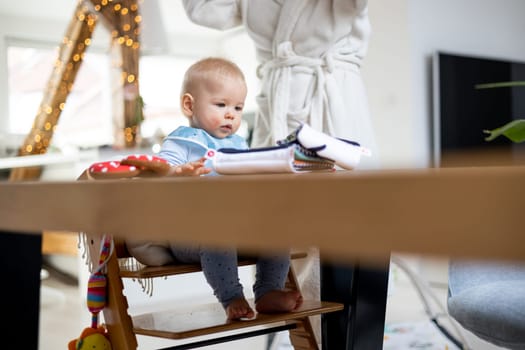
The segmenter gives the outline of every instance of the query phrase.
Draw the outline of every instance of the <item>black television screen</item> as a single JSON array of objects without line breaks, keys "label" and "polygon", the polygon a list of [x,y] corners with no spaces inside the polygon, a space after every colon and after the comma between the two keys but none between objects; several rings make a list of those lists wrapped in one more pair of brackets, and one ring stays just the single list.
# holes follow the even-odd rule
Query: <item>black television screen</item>
[{"label": "black television screen", "polygon": [[[484,88],[482,84],[525,81],[525,62],[521,62],[469,56],[438,52],[435,56],[433,64],[434,94],[434,165],[443,165],[443,161],[447,155],[462,154],[470,154],[471,158],[463,156],[461,165],[489,165],[496,160],[492,155],[496,154],[505,158],[504,163],[523,154],[524,145],[513,143],[505,137],[501,136],[490,142],[484,139],[488,136],[482,131],[498,128],[515,119],[525,119],[525,86],[498,87]],[[486,164],[479,163],[485,154]]]}]

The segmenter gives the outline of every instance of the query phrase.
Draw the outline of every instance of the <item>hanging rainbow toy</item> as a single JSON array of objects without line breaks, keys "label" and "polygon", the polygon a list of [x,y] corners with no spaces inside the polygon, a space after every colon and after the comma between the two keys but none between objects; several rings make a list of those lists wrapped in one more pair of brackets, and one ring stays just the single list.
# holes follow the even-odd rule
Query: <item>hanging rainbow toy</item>
[{"label": "hanging rainbow toy", "polygon": [[112,238],[108,235],[104,235],[102,241],[98,266],[91,275],[88,281],[87,290],[87,306],[92,315],[91,327],[96,329],[98,326],[98,316],[101,310],[102,311],[106,304],[106,295],[107,279],[105,273],[105,269],[111,252]]},{"label": "hanging rainbow toy", "polygon": [[91,322],[91,327],[85,328],[82,332],[79,338],[72,340],[68,343],[68,350],[101,349],[111,350],[111,345],[108,332],[103,326],[99,325],[99,314],[105,307],[107,299],[107,289],[106,266],[113,249],[113,242],[111,236],[104,235],[101,242],[99,261],[97,268],[95,268],[88,281],[87,290],[87,306],[92,315]]}]

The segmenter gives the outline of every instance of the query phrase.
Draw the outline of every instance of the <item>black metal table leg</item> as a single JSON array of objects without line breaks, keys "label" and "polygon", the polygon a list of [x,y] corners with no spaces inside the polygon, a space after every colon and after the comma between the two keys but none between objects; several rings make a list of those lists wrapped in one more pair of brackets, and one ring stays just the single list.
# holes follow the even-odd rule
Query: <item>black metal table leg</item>
[{"label": "black metal table leg", "polygon": [[[40,234],[25,234],[0,231],[0,247],[2,247],[2,254],[0,254],[0,263],[6,273],[1,291],[2,310],[5,320],[2,332],[2,344],[16,344],[17,349],[38,350],[40,296],[40,276],[42,257],[41,249],[42,238]],[[22,329],[24,336],[19,336]]]},{"label": "black metal table leg", "polygon": [[353,266],[347,266],[324,263],[321,266],[321,300],[340,302],[345,305],[344,311],[322,315],[322,338],[323,350],[382,350],[383,343],[389,270],[389,258],[384,264],[376,265],[372,268],[359,265]]}]

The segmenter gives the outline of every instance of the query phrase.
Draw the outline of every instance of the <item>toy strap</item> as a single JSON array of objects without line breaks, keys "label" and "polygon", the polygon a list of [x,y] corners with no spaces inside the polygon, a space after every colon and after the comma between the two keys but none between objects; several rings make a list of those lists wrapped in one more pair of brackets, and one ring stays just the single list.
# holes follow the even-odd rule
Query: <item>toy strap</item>
[{"label": "toy strap", "polygon": [[111,235],[104,235],[102,238],[102,243],[100,247],[99,264],[97,268],[94,273],[102,271],[106,267],[108,259],[113,250],[113,240]]}]

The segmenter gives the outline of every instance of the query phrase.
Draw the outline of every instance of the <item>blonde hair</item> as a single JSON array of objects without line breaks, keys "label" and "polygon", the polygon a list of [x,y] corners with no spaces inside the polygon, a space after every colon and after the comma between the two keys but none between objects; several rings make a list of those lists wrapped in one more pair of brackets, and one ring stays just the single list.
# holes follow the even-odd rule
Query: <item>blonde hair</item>
[{"label": "blonde hair", "polygon": [[181,91],[181,96],[187,93],[193,94],[196,88],[212,79],[219,79],[229,77],[239,78],[245,85],[246,83],[244,75],[241,69],[233,62],[224,58],[214,57],[208,57],[198,61],[189,67],[184,76]]}]

